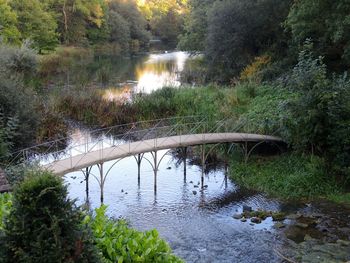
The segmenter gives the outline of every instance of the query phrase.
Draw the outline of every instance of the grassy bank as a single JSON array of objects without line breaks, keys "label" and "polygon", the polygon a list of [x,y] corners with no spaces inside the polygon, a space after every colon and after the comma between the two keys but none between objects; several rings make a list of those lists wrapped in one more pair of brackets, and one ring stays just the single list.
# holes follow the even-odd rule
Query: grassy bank
[{"label": "grassy bank", "polygon": [[349,203],[349,194],[344,193],[344,190],[334,176],[327,175],[324,162],[321,158],[315,156],[301,155],[294,153],[287,153],[280,156],[268,157],[261,157],[257,156],[253,157],[246,163],[235,161],[231,161],[231,178],[239,184],[247,188],[264,192],[271,196],[284,199],[307,200],[311,200],[320,198],[324,198],[335,201],[339,203]]},{"label": "grassy bank", "polygon": [[162,118],[176,116],[180,116],[201,115],[206,116],[210,119],[217,119],[229,117],[239,119],[248,109],[254,98],[266,93],[271,94],[277,93],[269,86],[259,86],[251,84],[241,84],[234,88],[230,87],[222,87],[215,85],[202,86],[194,88],[187,86],[178,88],[168,87],[158,90],[150,94],[135,95],[132,102],[117,103],[104,100],[101,95],[99,90],[91,88],[59,89],[51,95],[54,106],[56,110],[63,113],[66,117],[78,120],[91,125],[98,125],[102,126],[115,125],[129,122]]},{"label": "grassy bank", "polygon": [[[247,82],[233,86],[224,86],[210,85],[197,87],[163,88],[150,94],[136,95],[131,102],[118,103],[105,101],[96,89],[68,90],[64,92],[58,92],[53,100],[57,111],[62,112],[67,117],[78,120],[90,125],[107,126],[138,121],[179,116],[201,115],[206,116],[210,120],[217,120],[223,118],[233,118],[240,122],[248,124],[249,132],[264,134],[274,134],[285,138],[289,138],[288,120],[293,120],[286,112],[285,108],[289,101],[299,97],[299,94],[276,84],[266,85]],[[232,178],[238,183],[250,188],[265,192],[274,196],[289,199],[311,199],[323,197],[340,202],[349,202],[349,195],[342,195],[346,182],[339,183],[341,176],[335,176],[336,172],[325,169],[326,159],[309,154],[303,155],[295,153],[290,153],[279,157],[269,158],[252,158],[247,164],[239,163],[232,164]]]}]

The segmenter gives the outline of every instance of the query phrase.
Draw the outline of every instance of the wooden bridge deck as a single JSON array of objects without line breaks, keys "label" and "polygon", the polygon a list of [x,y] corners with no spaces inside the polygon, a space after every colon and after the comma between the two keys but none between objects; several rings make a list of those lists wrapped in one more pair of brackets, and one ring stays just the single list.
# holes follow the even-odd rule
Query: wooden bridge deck
[{"label": "wooden bridge deck", "polygon": [[205,134],[197,134],[173,136],[169,137],[152,139],[133,142],[89,152],[64,159],[45,165],[46,168],[58,175],[63,175],[73,171],[77,171],[90,166],[135,155],[143,153],[167,149],[171,149],[189,146],[193,146],[207,144],[226,143],[265,142],[282,142],[282,139],[278,137],[255,134],[237,133],[207,133]]}]

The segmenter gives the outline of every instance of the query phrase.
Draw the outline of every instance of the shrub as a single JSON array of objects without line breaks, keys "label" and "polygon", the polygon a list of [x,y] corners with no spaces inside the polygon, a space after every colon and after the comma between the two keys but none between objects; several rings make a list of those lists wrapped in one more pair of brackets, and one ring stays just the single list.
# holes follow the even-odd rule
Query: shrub
[{"label": "shrub", "polygon": [[75,207],[74,202],[67,198],[67,189],[59,178],[46,171],[34,171],[23,182],[16,187],[13,196],[13,208],[6,220],[4,230],[5,230],[4,245],[5,255],[2,259],[3,262],[46,262],[100,262],[95,252],[92,239],[87,228],[82,225],[83,214],[79,209]]},{"label": "shrub", "polygon": [[261,55],[263,56],[256,57],[254,61],[249,65],[244,68],[240,75],[240,80],[246,81],[247,80],[252,80],[257,81],[261,80],[259,74],[262,69],[268,65],[271,61],[271,57],[267,55]]},{"label": "shrub", "polygon": [[350,111],[350,80],[347,75],[328,77],[326,67],[321,57],[315,59],[309,48],[300,53],[298,62],[290,76],[286,79],[286,83],[285,87],[298,95],[288,99],[288,103],[285,104],[284,132],[284,136],[295,149],[305,152],[310,152],[327,158],[327,163],[329,168],[336,168],[336,171],[350,175],[349,160],[350,162],[350,139],[349,135]]},{"label": "shrub", "polygon": [[12,206],[12,195],[8,193],[3,193],[5,194],[0,194],[0,231],[3,231],[4,225],[4,220],[9,213]]},{"label": "shrub", "polygon": [[126,222],[122,220],[115,221],[108,218],[105,214],[107,206],[103,206],[95,210],[96,214],[93,220],[89,217],[86,218],[85,223],[90,223],[94,234],[96,238],[97,247],[99,248],[106,263],[112,263],[116,262],[120,263],[139,262],[149,263],[148,262],[158,263],[183,262],[183,261],[172,254],[169,246],[166,242],[159,238],[158,232],[155,230],[148,231],[144,233],[135,230],[128,227]]}]

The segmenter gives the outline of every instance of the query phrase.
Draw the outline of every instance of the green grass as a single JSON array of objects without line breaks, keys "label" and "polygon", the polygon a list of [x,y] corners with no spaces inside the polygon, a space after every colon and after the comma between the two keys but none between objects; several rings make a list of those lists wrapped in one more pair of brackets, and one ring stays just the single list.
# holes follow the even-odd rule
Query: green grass
[{"label": "green grass", "polygon": [[231,162],[231,178],[239,184],[245,187],[267,193],[271,196],[278,197],[285,199],[314,199],[323,197],[327,197],[341,193],[341,187],[338,186],[334,178],[327,175],[323,168],[324,167],[323,160],[317,157],[306,156],[302,156],[294,154],[285,154],[280,156],[265,158],[260,157],[251,158],[247,164],[236,161]]},{"label": "green grass", "polygon": [[337,203],[350,205],[350,193],[338,193],[340,194],[335,194],[329,195],[328,199],[332,201]]}]

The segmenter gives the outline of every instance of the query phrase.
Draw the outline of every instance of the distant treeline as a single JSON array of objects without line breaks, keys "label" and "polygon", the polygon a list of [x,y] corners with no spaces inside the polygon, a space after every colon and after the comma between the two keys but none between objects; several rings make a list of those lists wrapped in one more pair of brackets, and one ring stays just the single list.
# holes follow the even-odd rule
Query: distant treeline
[{"label": "distant treeline", "polygon": [[185,31],[181,36],[179,45],[182,50],[199,51],[205,53],[208,70],[206,78],[212,81],[228,82],[233,79],[238,77],[245,67],[253,62],[257,56],[268,56],[272,62],[269,71],[264,75],[272,79],[294,66],[297,61],[298,55],[303,48],[305,41],[313,44],[313,51],[316,57],[322,56],[327,67],[332,71],[342,72],[350,67],[350,1],[344,0],[263,0],[189,0],[189,14],[186,18],[185,25]]},{"label": "distant treeline", "polygon": [[138,50],[147,46],[152,35],[167,42],[172,42],[176,44],[177,38],[183,27],[183,15],[187,9],[187,0],[152,0],[146,1],[136,0],[24,0],[0,0],[0,38],[3,43],[18,45],[27,40],[32,41],[32,46],[41,53],[52,50],[59,44],[70,45],[90,45],[103,46],[125,51]]}]

